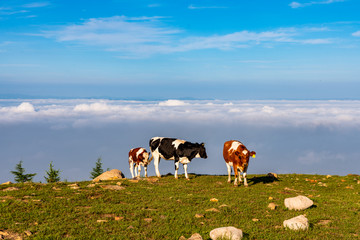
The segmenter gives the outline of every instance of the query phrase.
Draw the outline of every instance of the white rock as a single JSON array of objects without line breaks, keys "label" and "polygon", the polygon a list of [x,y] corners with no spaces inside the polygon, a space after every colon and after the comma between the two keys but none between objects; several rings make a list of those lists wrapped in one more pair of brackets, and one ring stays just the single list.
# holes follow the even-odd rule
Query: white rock
[{"label": "white rock", "polygon": [[295,217],[284,221],[283,224],[284,227],[287,227],[292,230],[307,230],[309,226],[308,220],[304,215],[300,215],[300,216]]},{"label": "white rock", "polygon": [[290,210],[303,210],[308,208],[312,206],[313,205],[313,201],[305,196],[301,196],[301,195],[296,197],[290,198],[286,198],[284,201],[285,207],[286,207]]},{"label": "white rock", "polygon": [[214,229],[210,232],[210,237],[212,240],[221,239],[225,239],[238,240],[242,239],[243,235],[243,234],[242,230],[231,226],[227,227],[223,227]]},{"label": "white rock", "polygon": [[93,178],[93,182],[96,182],[100,180],[116,180],[125,178],[123,174],[120,170],[116,169],[111,169],[113,170],[107,171],[105,172],[100,175],[94,179]]}]

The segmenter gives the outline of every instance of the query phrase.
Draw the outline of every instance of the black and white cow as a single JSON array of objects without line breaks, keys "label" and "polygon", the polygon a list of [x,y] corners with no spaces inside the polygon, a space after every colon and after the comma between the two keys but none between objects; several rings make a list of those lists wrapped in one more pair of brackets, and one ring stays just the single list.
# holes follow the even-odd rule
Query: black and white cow
[{"label": "black and white cow", "polygon": [[193,143],[186,141],[173,138],[155,137],[151,138],[149,143],[151,152],[154,159],[154,164],[157,177],[161,177],[158,166],[161,158],[168,160],[174,160],[175,166],[175,178],[178,178],[179,163],[182,163],[184,168],[185,174],[186,179],[189,179],[187,171],[187,164],[190,163],[193,158],[207,158],[206,150],[203,143],[199,144],[200,143]]}]

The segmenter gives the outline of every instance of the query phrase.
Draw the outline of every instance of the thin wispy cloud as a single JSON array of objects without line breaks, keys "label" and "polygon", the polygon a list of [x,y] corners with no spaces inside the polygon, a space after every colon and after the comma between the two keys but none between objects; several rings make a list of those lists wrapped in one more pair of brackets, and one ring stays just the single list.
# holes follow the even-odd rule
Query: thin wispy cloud
[{"label": "thin wispy cloud", "polygon": [[196,6],[192,4],[188,6],[188,9],[194,10],[201,9],[224,9],[228,7],[220,6]]},{"label": "thin wispy cloud", "polygon": [[27,13],[30,11],[26,10],[10,10],[12,9],[8,10],[1,10],[0,8],[0,15],[13,15],[18,14]]},{"label": "thin wispy cloud", "polygon": [[302,3],[296,2],[292,2],[288,5],[292,8],[299,8],[306,7],[314,5],[325,4],[330,4],[338,2],[343,2],[346,0],[326,0],[324,1],[314,1]]},{"label": "thin wispy cloud", "polygon": [[172,53],[206,49],[232,50],[233,49],[246,48],[270,43],[275,44],[287,43],[302,44],[328,44],[332,42],[330,39],[317,39],[301,37],[304,33],[308,32],[325,31],[325,28],[312,28],[307,30],[294,28],[277,29],[272,31],[255,32],[246,30],[222,35],[212,35],[203,37],[193,36],[187,36],[183,30],[167,26],[162,20],[164,17],[157,16],[153,17],[137,17],[116,16],[107,18],[94,18],[86,20],[80,24],[76,24],[61,26],[54,30],[43,31],[42,33],[33,35],[54,39],[59,42],[71,42],[75,43],[102,47],[107,51],[120,52],[123,56],[119,57],[134,59],[150,56],[154,54],[167,54]]},{"label": "thin wispy cloud", "polygon": [[351,36],[360,37],[360,30],[358,31],[357,31],[351,34],[353,35]]},{"label": "thin wispy cloud", "polygon": [[22,7],[27,8],[38,8],[45,7],[50,5],[50,2],[32,2],[34,3],[30,3],[23,5],[22,6]]}]

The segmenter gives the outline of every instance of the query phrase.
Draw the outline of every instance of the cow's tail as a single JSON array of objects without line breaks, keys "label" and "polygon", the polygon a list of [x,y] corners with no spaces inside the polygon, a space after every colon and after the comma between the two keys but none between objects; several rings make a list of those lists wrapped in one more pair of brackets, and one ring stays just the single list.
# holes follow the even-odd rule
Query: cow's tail
[{"label": "cow's tail", "polygon": [[160,143],[160,138],[151,138],[149,142],[150,151],[152,152],[156,150],[154,149],[157,149]]}]

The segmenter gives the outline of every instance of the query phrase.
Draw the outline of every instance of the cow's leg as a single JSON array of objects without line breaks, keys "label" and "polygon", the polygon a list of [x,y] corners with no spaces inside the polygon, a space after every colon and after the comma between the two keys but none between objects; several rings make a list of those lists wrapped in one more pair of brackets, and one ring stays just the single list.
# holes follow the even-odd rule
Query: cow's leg
[{"label": "cow's leg", "polygon": [[247,177],[247,173],[245,172],[243,173],[244,181],[244,186],[248,187],[246,186],[248,186],[246,175]]},{"label": "cow's leg", "polygon": [[183,164],[183,167],[185,172],[185,176],[188,181],[189,179],[187,171],[187,164]]},{"label": "cow's leg", "polygon": [[147,175],[147,165],[144,165],[145,177],[149,177]]},{"label": "cow's leg", "polygon": [[141,169],[141,165],[139,163],[138,168],[138,178],[140,178]]},{"label": "cow's leg", "polygon": [[237,165],[233,163],[234,174],[235,176],[234,185],[237,186],[238,184],[237,180],[238,176],[238,170]]},{"label": "cow's leg", "polygon": [[178,179],[178,173],[179,165],[179,161],[176,161],[175,159],[175,178]]},{"label": "cow's leg", "polygon": [[241,174],[244,173],[240,170],[239,174],[238,175],[239,179],[239,183],[242,183],[242,179]]},{"label": "cow's leg", "polygon": [[228,174],[228,183],[231,183],[231,168],[230,163],[229,165],[226,161],[227,170]]},{"label": "cow's leg", "polygon": [[134,169],[134,165],[132,161],[130,162],[129,163],[129,167],[132,177],[133,178],[134,178],[134,174],[133,171]]},{"label": "cow's leg", "polygon": [[137,164],[136,163],[134,171],[135,175],[135,177],[138,177],[138,171],[139,165]]},{"label": "cow's leg", "polygon": [[160,179],[161,175],[159,171],[159,166],[160,158],[159,153],[155,152],[152,152],[152,155],[154,159],[154,164],[155,170],[157,177],[159,177]]}]

